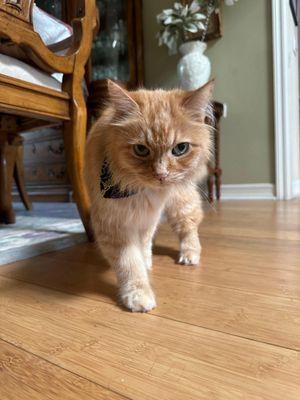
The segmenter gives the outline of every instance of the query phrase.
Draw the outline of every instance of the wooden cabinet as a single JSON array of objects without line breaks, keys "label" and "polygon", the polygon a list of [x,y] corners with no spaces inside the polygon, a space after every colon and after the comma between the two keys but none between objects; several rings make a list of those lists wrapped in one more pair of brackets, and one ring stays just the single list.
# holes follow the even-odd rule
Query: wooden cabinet
[{"label": "wooden cabinet", "polygon": [[[108,78],[120,81],[128,88],[134,88],[143,84],[144,80],[143,49],[142,18],[142,0],[97,0],[97,4],[100,11],[100,31],[94,41],[91,58],[87,66],[86,78],[89,95],[87,99],[89,116],[96,116],[106,97],[106,90],[105,79]],[[71,188],[67,174],[61,128],[59,127],[43,129],[24,135],[24,148],[25,176],[28,193],[34,201],[67,201],[71,199]],[[68,22],[84,11],[80,9],[80,0],[36,0],[36,4],[47,12]],[[0,0],[0,4],[5,0]]]},{"label": "wooden cabinet", "polygon": [[24,134],[24,147],[25,179],[28,192],[33,200],[46,201],[70,201],[72,197],[72,193],[70,184],[67,173],[64,150],[64,145],[62,135],[61,126],[42,129],[34,132]]},{"label": "wooden cabinet", "polygon": [[143,42],[142,15],[142,0],[97,0],[98,7],[100,11],[100,31],[94,41],[92,55],[88,71],[88,83],[89,89],[88,106],[91,116],[97,116],[107,97],[106,80],[108,78],[118,82],[131,89],[144,85],[144,65]]}]

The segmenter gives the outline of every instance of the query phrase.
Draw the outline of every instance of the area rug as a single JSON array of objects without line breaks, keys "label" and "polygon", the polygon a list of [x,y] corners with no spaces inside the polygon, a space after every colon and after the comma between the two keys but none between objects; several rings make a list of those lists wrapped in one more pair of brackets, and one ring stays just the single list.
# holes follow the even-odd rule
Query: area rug
[{"label": "area rug", "polygon": [[87,241],[83,226],[77,212],[75,205],[70,203],[40,203],[34,205],[34,211],[30,212],[24,211],[19,203],[15,205],[16,215],[16,224],[10,225],[6,225],[0,224],[0,265],[2,265],[36,256],[40,254],[55,251]]}]

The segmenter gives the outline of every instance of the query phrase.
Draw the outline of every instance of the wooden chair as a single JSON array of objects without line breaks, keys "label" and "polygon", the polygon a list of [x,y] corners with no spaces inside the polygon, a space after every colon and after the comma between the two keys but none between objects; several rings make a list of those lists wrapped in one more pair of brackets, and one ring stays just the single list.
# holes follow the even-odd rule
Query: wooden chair
[{"label": "wooden chair", "polygon": [[[61,46],[49,48],[45,45],[40,36],[33,29],[31,18],[33,0],[0,0],[0,37],[16,46],[25,56],[29,63],[51,79],[50,74],[57,72],[64,74],[63,81],[61,88],[51,88],[10,76],[0,74],[0,222],[13,223],[15,218],[12,206],[12,184],[14,175],[18,184],[18,168],[15,169],[19,143],[19,133],[38,127],[63,122],[63,132],[68,171],[73,188],[74,197],[82,220],[89,238],[92,238],[89,221],[89,202],[83,176],[84,151],[86,136],[87,114],[82,85],[85,72],[85,66],[90,55],[97,14],[95,0],[76,0],[78,15],[72,22],[73,34],[70,46],[64,55],[59,55],[55,50],[61,50]],[[20,187],[21,193],[25,191]],[[24,198],[25,204],[28,199]]]},{"label": "wooden chair", "polygon": [[216,199],[219,201],[221,198],[221,184],[222,170],[220,166],[220,141],[221,131],[220,122],[221,118],[224,114],[224,104],[214,101],[213,104],[213,114],[214,118],[213,121],[209,120],[208,123],[211,124],[214,129],[213,132],[213,160],[209,162],[208,169],[207,188],[208,186],[208,199],[211,204],[214,200],[214,185],[215,189]]}]

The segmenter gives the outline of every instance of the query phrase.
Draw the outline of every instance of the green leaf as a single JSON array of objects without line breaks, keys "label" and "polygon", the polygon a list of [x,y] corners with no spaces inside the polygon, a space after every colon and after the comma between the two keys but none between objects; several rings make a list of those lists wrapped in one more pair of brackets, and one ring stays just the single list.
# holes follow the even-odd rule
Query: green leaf
[{"label": "green leaf", "polygon": [[189,7],[190,12],[193,13],[197,13],[200,9],[199,2],[197,0],[193,0],[190,6]]},{"label": "green leaf", "polygon": [[192,19],[198,21],[201,20],[205,20],[206,18],[206,16],[205,15],[200,13],[197,13],[192,16],[194,18]]},{"label": "green leaf", "polygon": [[181,12],[181,14],[184,18],[185,17],[188,15],[189,9],[188,5],[186,5]]},{"label": "green leaf", "polygon": [[169,15],[173,14],[174,10],[172,9],[167,9],[163,10],[163,13],[167,15]]},{"label": "green leaf", "polygon": [[176,25],[183,24],[183,20],[178,18],[176,20],[175,18],[172,22],[172,24]]},{"label": "green leaf", "polygon": [[205,27],[203,23],[201,22],[197,22],[194,24],[198,27],[198,31],[199,30],[205,29]]},{"label": "green leaf", "polygon": [[182,9],[183,7],[183,5],[181,3],[177,2],[175,2],[173,6],[175,10],[179,10],[178,11]]},{"label": "green leaf", "polygon": [[173,23],[173,21],[176,19],[172,16],[168,16],[164,21],[164,24],[167,25]]},{"label": "green leaf", "polygon": [[198,32],[199,29],[198,28],[195,24],[189,23],[184,26],[185,30],[190,31],[188,32],[194,33]]}]

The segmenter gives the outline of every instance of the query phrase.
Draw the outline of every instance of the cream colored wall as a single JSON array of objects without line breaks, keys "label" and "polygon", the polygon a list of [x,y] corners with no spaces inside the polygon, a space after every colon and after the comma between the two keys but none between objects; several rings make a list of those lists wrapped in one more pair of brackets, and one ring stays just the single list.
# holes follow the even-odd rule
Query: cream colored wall
[{"label": "cream colored wall", "polygon": [[[228,184],[249,183],[274,183],[274,144],[273,121],[272,60],[271,13],[271,0],[239,0],[235,7],[223,7],[224,33],[223,38],[210,44],[207,53],[212,63],[213,76],[217,79],[216,85],[215,98],[220,101],[228,103],[228,117],[222,121],[222,154],[223,182]],[[176,67],[178,56],[169,57],[166,48],[159,48],[155,36],[157,29],[155,16],[163,9],[173,4],[171,0],[144,0],[144,26],[145,48],[146,86],[150,88],[159,86],[167,88],[177,86]]]}]

